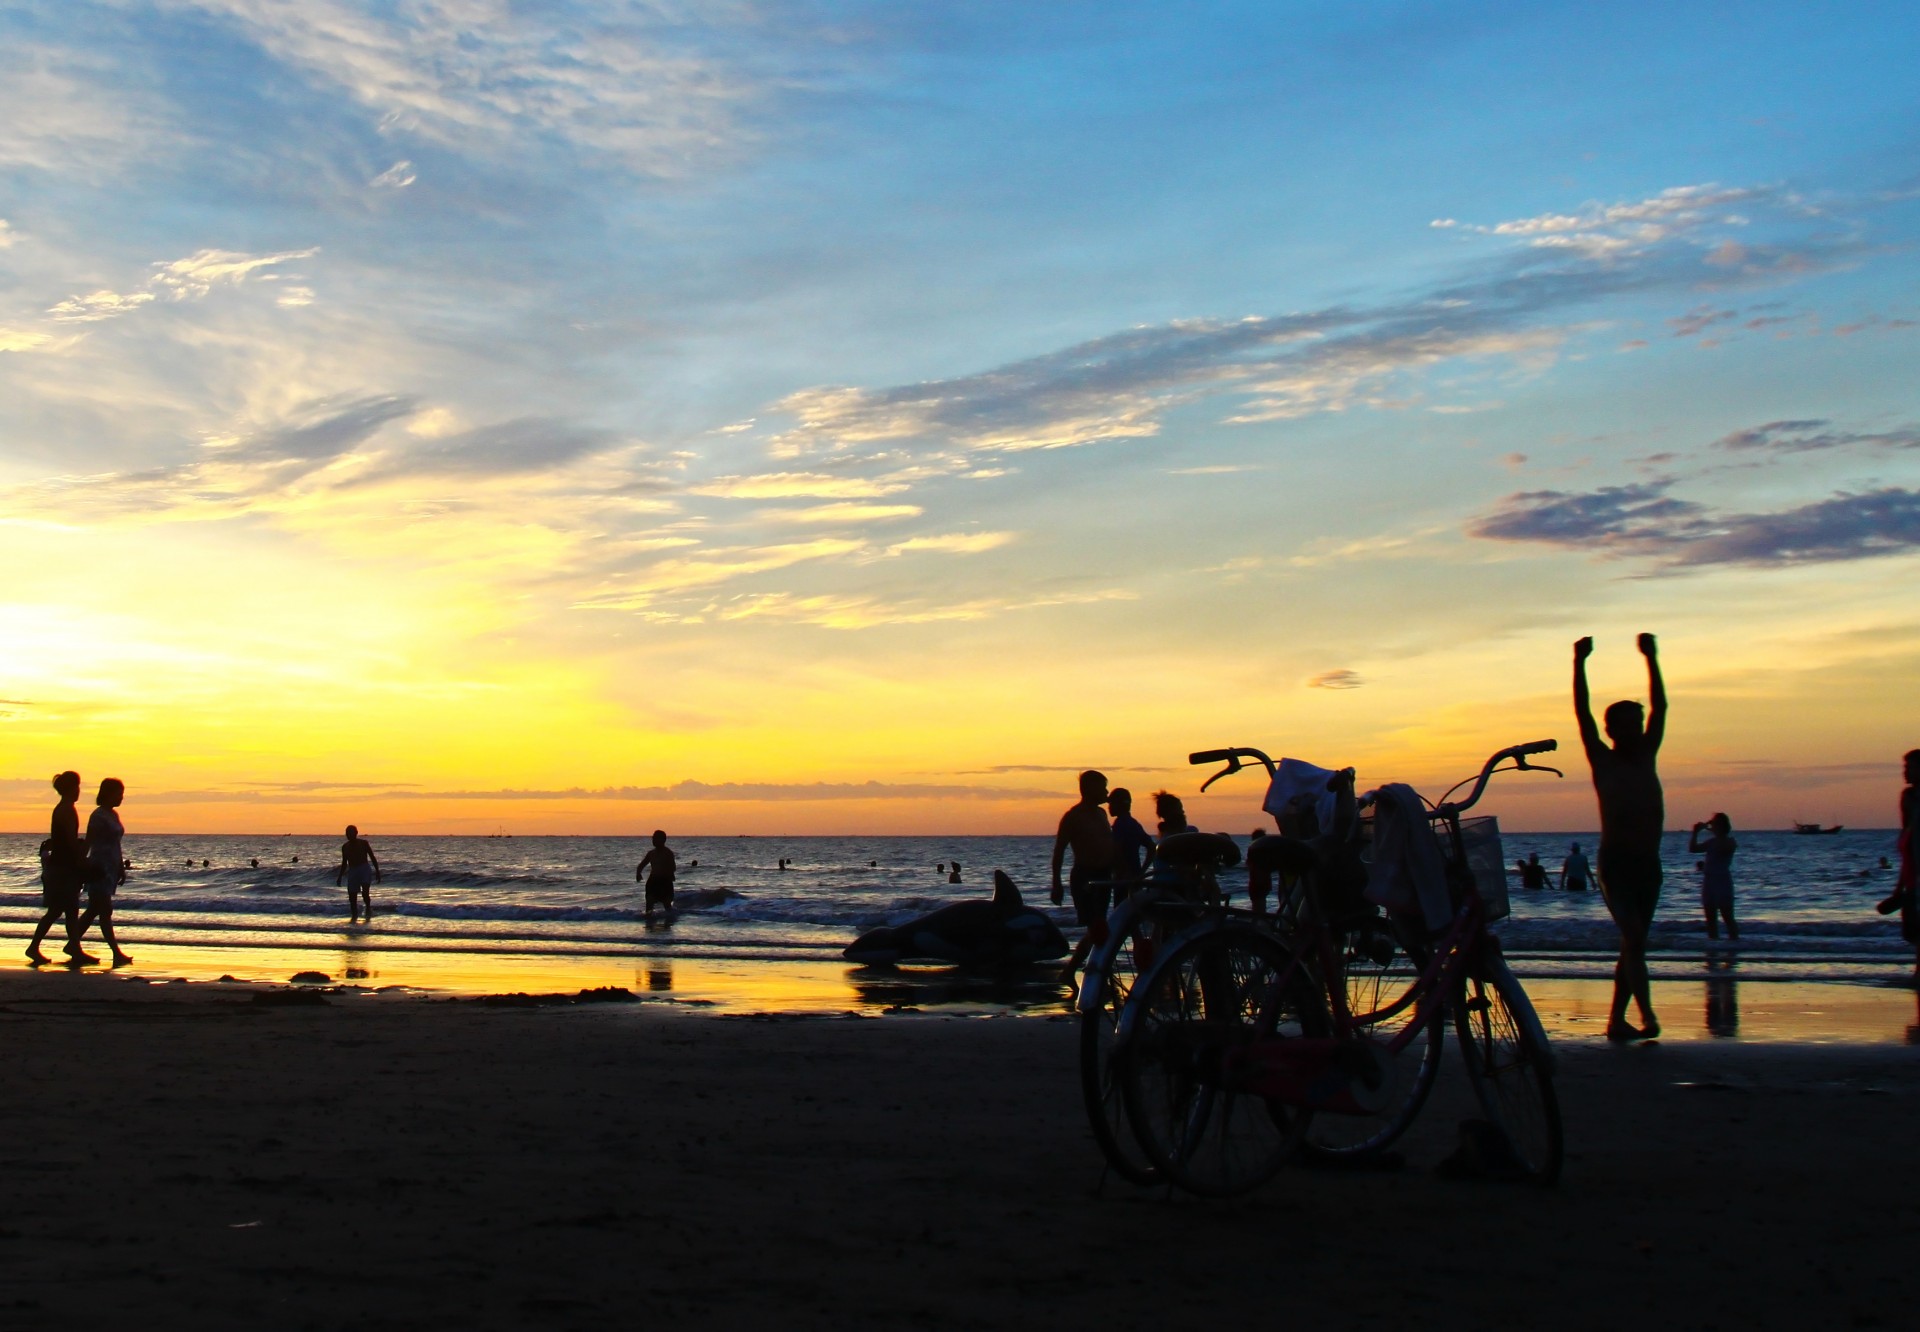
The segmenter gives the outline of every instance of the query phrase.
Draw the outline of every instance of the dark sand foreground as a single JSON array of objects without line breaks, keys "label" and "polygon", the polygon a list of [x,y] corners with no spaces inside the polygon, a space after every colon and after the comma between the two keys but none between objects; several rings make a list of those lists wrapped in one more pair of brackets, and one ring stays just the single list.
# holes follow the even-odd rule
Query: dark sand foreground
[{"label": "dark sand foreground", "polygon": [[1920,1215],[1920,1051],[1896,1047],[1665,1046],[1618,1050],[1569,1043],[1560,1054],[1570,1156],[1560,1189],[1445,1180],[1431,1173],[1473,1107],[1454,1053],[1399,1174],[1288,1173],[1254,1198],[1213,1204],[1106,1186],[1078,1104],[1073,1026],[1040,1019],[749,1019],[608,1004],[527,1008],[337,995],[325,1006],[273,1006],[236,987],[99,983],[80,989],[25,975],[0,979],[6,1075],[0,1097],[0,1325],[303,1328],[761,1326],[1211,1326],[1691,1328],[1913,1326],[1920,1290],[1914,1247]]}]

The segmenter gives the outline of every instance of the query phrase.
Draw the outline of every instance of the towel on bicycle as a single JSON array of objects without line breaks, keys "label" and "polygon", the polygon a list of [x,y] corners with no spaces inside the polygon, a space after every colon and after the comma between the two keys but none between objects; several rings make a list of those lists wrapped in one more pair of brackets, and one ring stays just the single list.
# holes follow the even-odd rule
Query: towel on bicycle
[{"label": "towel on bicycle", "polygon": [[1374,792],[1373,857],[1366,890],[1367,899],[1390,912],[1405,916],[1419,915],[1431,931],[1443,930],[1452,920],[1453,910],[1446,882],[1445,863],[1424,803],[1410,785],[1391,782]]},{"label": "towel on bicycle", "polygon": [[1311,835],[1329,832],[1333,828],[1336,811],[1336,798],[1332,785],[1338,773],[1295,758],[1282,758],[1278,763],[1262,805],[1263,809],[1274,816],[1283,830],[1292,835],[1301,835],[1287,825],[1287,816],[1292,812],[1296,799],[1314,810],[1317,825]]}]

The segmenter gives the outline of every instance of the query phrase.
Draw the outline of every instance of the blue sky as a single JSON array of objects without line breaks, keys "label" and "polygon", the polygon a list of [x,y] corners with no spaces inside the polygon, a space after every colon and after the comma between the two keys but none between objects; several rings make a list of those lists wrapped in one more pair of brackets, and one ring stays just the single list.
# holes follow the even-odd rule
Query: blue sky
[{"label": "blue sky", "polygon": [[[364,759],[337,738],[340,716],[376,716],[409,759],[374,759],[370,781],[496,792],[752,780],[756,792],[868,778],[915,792],[943,771],[1106,763],[1172,781],[1186,749],[1238,738],[1424,780],[1532,727],[1565,733],[1565,642],[1596,631],[1627,689],[1632,631],[1660,629],[1701,717],[1676,733],[1674,781],[1741,793],[1765,821],[1808,802],[1782,768],[1822,772],[1819,798],[1857,822],[1919,718],[1889,681],[1920,660],[1920,625],[1899,596],[1920,542],[1915,21],[1902,6],[1194,5],[503,4],[500,0],[171,0],[12,5],[0,28],[0,543],[18,579],[0,601],[36,644],[125,643],[124,659],[64,673],[41,660],[0,679],[23,780],[76,749],[177,793],[307,779]],[[1024,827],[1040,797],[984,778],[950,826]],[[120,572],[80,597],[57,589],[104,558]],[[919,818],[849,802],[836,827]],[[1575,820],[1579,801],[1562,792],[1536,818]],[[436,827],[496,817],[451,802]]]}]

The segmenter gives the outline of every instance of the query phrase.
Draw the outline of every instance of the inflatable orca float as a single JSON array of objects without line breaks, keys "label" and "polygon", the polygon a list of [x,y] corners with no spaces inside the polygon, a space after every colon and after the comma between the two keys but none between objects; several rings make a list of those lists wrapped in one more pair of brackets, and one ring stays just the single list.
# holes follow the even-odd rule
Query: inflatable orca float
[{"label": "inflatable orca float", "polygon": [[899,926],[870,930],[842,952],[847,960],[866,965],[883,965],[909,960],[941,961],[966,965],[1001,965],[1033,962],[1065,956],[1071,950],[1059,930],[1044,914],[1025,905],[1015,884],[1003,871],[995,871],[993,899],[954,903]]}]

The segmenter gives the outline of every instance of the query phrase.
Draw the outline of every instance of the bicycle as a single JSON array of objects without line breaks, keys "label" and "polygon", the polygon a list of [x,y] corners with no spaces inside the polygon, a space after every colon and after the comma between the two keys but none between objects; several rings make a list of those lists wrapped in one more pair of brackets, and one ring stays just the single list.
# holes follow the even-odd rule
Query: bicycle
[{"label": "bicycle", "polygon": [[1204,913],[1224,911],[1217,873],[1238,864],[1241,852],[1231,839],[1210,834],[1186,833],[1166,838],[1155,850],[1156,874],[1141,881],[1115,881],[1109,884],[1117,900],[1105,923],[1105,937],[1090,952],[1078,982],[1074,1005],[1079,1018],[1079,1062],[1083,1100],[1093,1134],[1111,1168],[1123,1178],[1140,1186],[1159,1182],[1158,1170],[1140,1154],[1127,1121],[1120,1087],[1112,1078],[1111,1049],[1125,1003],[1141,972],[1151,965],[1158,942],[1180,932]]},{"label": "bicycle", "polygon": [[[1413,818],[1440,864],[1441,905],[1421,923],[1405,910],[1380,915],[1340,899],[1328,862],[1346,828],[1316,846],[1281,837],[1271,856],[1298,871],[1293,889],[1271,921],[1223,912],[1198,920],[1170,942],[1131,988],[1109,1056],[1139,1150],[1159,1177],[1201,1195],[1225,1196],[1257,1187],[1298,1152],[1353,1160],[1380,1152],[1415,1120],[1437,1073],[1448,1011],[1481,1107],[1509,1142],[1518,1171],[1543,1184],[1558,1179],[1564,1146],[1548,1041],[1528,998],[1489,931],[1489,894],[1505,895],[1494,821],[1461,822],[1503,762],[1530,771],[1527,757],[1557,748],[1551,740],[1505,748],[1486,760],[1467,799],[1422,810],[1409,788],[1383,788],[1367,801],[1417,861],[1424,854],[1405,834]],[[1196,753],[1193,762],[1227,761],[1226,775],[1251,756],[1274,768],[1258,751],[1238,749]]]}]

